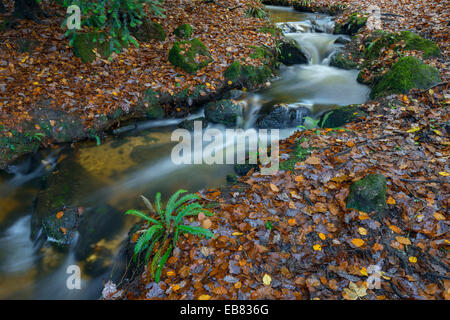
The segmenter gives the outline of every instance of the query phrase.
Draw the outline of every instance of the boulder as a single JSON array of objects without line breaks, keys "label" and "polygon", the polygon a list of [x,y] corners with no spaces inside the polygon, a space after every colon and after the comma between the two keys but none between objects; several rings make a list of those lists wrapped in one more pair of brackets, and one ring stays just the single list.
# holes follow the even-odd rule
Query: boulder
[{"label": "boulder", "polygon": [[238,118],[242,116],[242,108],[239,104],[235,104],[232,100],[218,100],[220,101],[211,102],[206,105],[204,110],[206,119],[210,122],[222,124],[228,127],[233,127],[236,125]]},{"label": "boulder", "polygon": [[358,64],[346,56],[346,54],[342,52],[336,52],[331,58],[330,62],[330,66],[347,70],[356,69],[358,68]]},{"label": "boulder", "polygon": [[380,174],[370,174],[363,178],[353,183],[350,188],[350,193],[347,199],[346,207],[350,209],[354,209],[368,213],[374,211],[378,213],[382,212],[387,208],[386,199],[386,190],[387,192],[386,178]]},{"label": "boulder", "polygon": [[335,108],[324,113],[320,118],[318,125],[322,128],[335,128],[344,126],[346,124],[351,122],[360,117],[366,116],[367,115],[364,111],[360,109],[358,105],[350,105],[348,106],[344,106]]},{"label": "boulder", "polygon": [[368,19],[368,15],[358,12],[353,12],[349,17],[343,24],[339,23],[336,23],[335,26],[334,33],[337,34],[343,34],[354,35],[362,28],[366,25]]},{"label": "boulder", "polygon": [[407,94],[412,88],[422,89],[426,89],[441,82],[440,74],[437,69],[429,65],[414,57],[408,56],[399,59],[386,74],[381,77],[374,86],[371,92],[370,97],[374,99],[381,96],[385,96],[391,94]]},{"label": "boulder", "polygon": [[194,122],[199,121],[203,122],[202,123],[202,127],[203,129],[207,127],[208,123],[205,117],[199,117],[201,118],[191,119],[187,119],[181,122],[178,126],[180,128],[181,128],[185,129],[189,131],[193,131],[194,129]]},{"label": "boulder", "polygon": [[305,107],[301,107],[295,108],[284,105],[280,105],[273,108],[268,114],[264,115],[258,119],[256,126],[259,128],[276,129],[280,129],[296,127],[303,124],[305,117],[310,115],[310,110]]},{"label": "boulder", "polygon": [[191,74],[195,74],[196,72],[204,67],[213,61],[210,53],[206,46],[198,39],[193,39],[188,41],[179,41],[175,42],[169,53],[169,60],[174,66],[178,67]]},{"label": "boulder", "polygon": [[166,39],[166,35],[161,25],[149,19],[144,19],[141,24],[134,27],[130,29],[131,34],[138,40],[143,42],[147,42],[153,39],[160,41],[164,41]]},{"label": "boulder", "polygon": [[191,38],[194,28],[189,24],[182,24],[174,30],[174,34],[178,37],[180,38],[187,39]]},{"label": "boulder", "polygon": [[309,62],[307,58],[296,41],[292,39],[285,39],[279,44],[280,54],[279,61],[288,66],[296,64],[305,64]]},{"label": "boulder", "polygon": [[137,104],[137,110],[145,115],[148,119],[152,120],[159,119],[163,118],[165,116],[165,112],[160,102],[159,93],[152,89],[148,89],[144,92],[142,97]]}]

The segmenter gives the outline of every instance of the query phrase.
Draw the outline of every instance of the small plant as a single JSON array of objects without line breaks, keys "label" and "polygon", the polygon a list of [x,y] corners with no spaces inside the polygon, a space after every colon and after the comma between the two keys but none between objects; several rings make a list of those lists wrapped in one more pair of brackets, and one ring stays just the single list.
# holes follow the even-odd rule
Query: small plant
[{"label": "small plant", "polygon": [[152,261],[150,270],[152,275],[157,283],[160,281],[161,273],[163,268],[178,240],[180,233],[188,233],[209,238],[213,237],[213,233],[205,228],[192,226],[183,224],[183,217],[196,216],[201,212],[209,216],[213,215],[209,211],[205,210],[199,203],[188,203],[199,198],[196,194],[187,194],[178,199],[181,193],[188,192],[185,190],[179,190],[169,198],[164,210],[161,203],[161,193],[156,193],[155,202],[156,211],[148,199],[141,195],[146,207],[153,213],[158,214],[159,220],[150,217],[138,210],[129,210],[124,214],[131,214],[143,219],[148,223],[148,228],[138,232],[142,233],[135,244],[134,251],[134,259],[142,253],[146,251],[145,258],[145,262],[148,263],[149,259],[155,248],[157,249]]},{"label": "small plant", "polygon": [[319,119],[315,119],[307,116],[305,117],[304,118],[304,124],[297,127],[299,128],[306,129],[304,130],[317,128],[319,127],[320,117]]}]

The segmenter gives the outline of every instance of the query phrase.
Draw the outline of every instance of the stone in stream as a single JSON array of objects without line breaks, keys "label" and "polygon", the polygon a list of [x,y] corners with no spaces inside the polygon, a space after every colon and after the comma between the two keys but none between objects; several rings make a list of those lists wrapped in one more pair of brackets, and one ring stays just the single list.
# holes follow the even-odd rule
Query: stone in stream
[{"label": "stone in stream", "polygon": [[342,52],[336,52],[331,58],[330,62],[330,66],[347,70],[356,69],[357,69],[358,65],[358,64],[346,56],[346,53]]},{"label": "stone in stream", "polygon": [[269,114],[264,115],[258,119],[257,124],[256,123],[257,128],[277,129],[281,129],[293,127],[296,127],[303,124],[305,117],[310,115],[310,110],[305,107],[290,107],[285,105],[281,105],[273,108]]},{"label": "stone in stream", "polygon": [[203,129],[207,127],[208,123],[205,117],[198,117],[200,118],[192,119],[187,119],[181,122],[177,127],[185,129],[189,131],[194,131],[194,122],[200,121],[202,123],[202,127]]},{"label": "stone in stream", "polygon": [[219,101],[211,102],[206,105],[204,109],[205,116],[208,121],[214,123],[222,124],[228,127],[232,127],[236,126],[237,121],[239,117],[242,117],[242,109],[241,105],[235,103],[231,100],[224,99]]},{"label": "stone in stream", "polygon": [[428,65],[415,57],[408,56],[401,58],[394,64],[390,70],[379,79],[371,91],[370,96],[372,99],[391,94],[407,94],[412,88],[422,89],[426,89],[441,82],[440,74],[438,70],[432,66]]},{"label": "stone in stream", "polygon": [[344,126],[344,125],[353,121],[359,118],[368,115],[364,111],[359,108],[359,105],[351,105],[345,106],[335,108],[324,113],[320,118],[318,125],[322,128],[335,128]]},{"label": "stone in stream", "polygon": [[346,206],[349,209],[354,209],[368,213],[373,212],[382,213],[387,208],[386,199],[386,190],[387,192],[386,178],[380,174],[370,174],[363,178],[353,183],[350,188],[350,193],[347,199]]},{"label": "stone in stream", "polygon": [[280,54],[279,61],[288,66],[296,64],[304,64],[308,63],[308,59],[305,55],[296,41],[292,39],[283,39],[279,45],[280,50]]}]

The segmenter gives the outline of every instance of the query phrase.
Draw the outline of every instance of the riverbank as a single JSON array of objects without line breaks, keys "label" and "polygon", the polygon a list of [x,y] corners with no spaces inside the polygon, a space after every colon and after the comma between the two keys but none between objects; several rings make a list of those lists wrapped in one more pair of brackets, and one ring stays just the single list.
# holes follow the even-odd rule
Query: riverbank
[{"label": "riverbank", "polygon": [[[257,48],[275,52],[274,31],[268,21],[257,17],[261,4],[256,0],[209,2],[194,0],[180,5],[172,1],[165,1],[163,7],[167,12],[166,17],[153,17],[136,34],[141,47],[129,47],[119,54],[113,54],[111,61],[102,57],[100,52],[84,44],[74,50],[70,47],[61,27],[64,14],[62,8],[43,2],[43,10],[61,18],[43,19],[40,24],[29,21],[18,21],[14,28],[8,30],[9,13],[0,15],[0,138],[0,170],[22,155],[34,152],[40,147],[48,147],[54,144],[90,139],[100,141],[105,132],[117,128],[134,120],[155,119],[170,117],[182,118],[209,101],[218,99],[224,92],[237,88],[258,86],[271,72],[261,68],[270,65]],[[184,65],[185,70],[169,62],[169,53],[176,43],[197,39],[207,48],[203,57],[208,64],[193,62],[198,71],[194,72]],[[228,79],[225,72],[234,62],[246,67],[247,73]],[[173,32],[181,26],[189,29],[188,35],[178,32],[178,36]],[[12,8],[12,1],[7,3],[7,7]]]},{"label": "riverbank", "polygon": [[[109,292],[117,298],[140,299],[295,299],[449,299],[448,230],[449,181],[448,96],[447,67],[448,39],[441,38],[445,25],[445,13],[437,14],[441,8],[434,3],[418,3],[423,8],[416,15],[407,4],[382,4],[382,9],[392,14],[405,15],[405,23],[400,19],[386,21],[385,30],[398,31],[409,30],[436,41],[440,50],[439,54],[428,55],[425,48],[410,49],[404,39],[395,38],[392,43],[380,37],[367,41],[374,34],[367,30],[365,21],[355,30],[349,20],[365,17],[356,13],[357,1],[342,1],[343,12],[335,20],[355,35],[345,51],[346,57],[362,69],[360,81],[366,82],[374,89],[397,63],[404,63],[404,56],[414,56],[439,70],[440,80],[419,89],[400,88],[406,92],[388,92],[399,88],[386,86],[365,104],[336,113],[332,111],[322,116],[320,123],[323,128],[300,131],[281,143],[281,171],[272,176],[264,176],[252,170],[232,187],[200,191],[201,203],[214,213],[207,226],[216,236],[210,240],[200,240],[190,235],[180,240],[179,251],[168,260],[160,283],[156,285],[145,270],[130,284]],[[374,59],[367,56],[368,47],[379,39],[382,51]],[[332,1],[313,1],[308,10],[314,11],[316,5],[322,12]],[[429,20],[443,19],[432,24],[421,20],[419,13],[434,14]],[[379,77],[375,81],[365,78],[365,68]],[[400,81],[404,74],[397,74],[394,80]]]}]

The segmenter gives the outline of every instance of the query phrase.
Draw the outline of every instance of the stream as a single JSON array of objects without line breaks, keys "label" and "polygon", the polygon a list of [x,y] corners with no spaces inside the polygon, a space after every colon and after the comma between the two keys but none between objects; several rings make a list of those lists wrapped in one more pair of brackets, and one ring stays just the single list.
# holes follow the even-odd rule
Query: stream
[{"label": "stream", "polygon": [[[171,159],[171,152],[176,143],[171,141],[171,134],[183,119],[169,119],[157,121],[140,122],[135,130],[108,138],[98,145],[94,142],[84,142],[55,149],[42,150],[4,172],[0,172],[0,299],[99,299],[104,282],[113,274],[119,274],[122,267],[119,255],[121,244],[136,220],[123,214],[128,208],[143,208],[139,195],[144,195],[153,201],[156,192],[161,192],[164,200],[180,188],[193,192],[226,184],[226,175],[234,173],[233,165],[175,165]],[[251,129],[261,116],[280,103],[287,104],[290,108],[307,109],[311,117],[317,117],[325,111],[340,105],[363,103],[368,99],[369,89],[356,81],[358,70],[339,70],[328,65],[331,55],[342,46],[335,41],[346,36],[332,35],[333,20],[325,15],[297,12],[290,8],[267,6],[272,18],[288,37],[298,41],[309,60],[309,64],[282,67],[279,75],[268,88],[248,94],[244,102],[248,107],[239,124],[240,128]],[[106,219],[91,215],[84,232],[80,231],[78,239],[67,248],[61,249],[41,239],[42,232],[33,222],[37,211],[44,212],[51,209],[49,203],[58,203],[62,191],[70,195],[71,203],[62,203],[83,208],[87,212],[103,210],[108,213]],[[68,289],[65,282],[69,276],[66,268],[75,264],[81,268],[81,289]],[[280,139],[286,138],[299,128],[294,127],[280,130]],[[209,128],[224,130],[221,126],[209,124]],[[52,178],[43,183],[44,176]],[[192,119],[203,114],[191,115]]]}]

